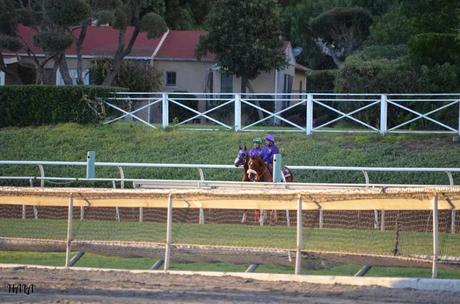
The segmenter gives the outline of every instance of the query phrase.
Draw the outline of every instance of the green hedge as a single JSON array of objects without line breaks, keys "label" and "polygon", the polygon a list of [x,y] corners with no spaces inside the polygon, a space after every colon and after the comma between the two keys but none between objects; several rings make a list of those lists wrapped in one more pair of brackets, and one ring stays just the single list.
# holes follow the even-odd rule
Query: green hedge
[{"label": "green hedge", "polygon": [[96,100],[96,97],[107,97],[111,92],[123,90],[120,88],[96,86],[59,86],[37,85],[32,85],[28,86],[6,86],[0,87],[0,127],[15,126],[27,126],[36,125],[55,124],[63,122],[88,123],[95,123],[103,118],[90,108],[89,102]]},{"label": "green hedge", "polygon": [[460,64],[460,42],[457,38],[457,34],[431,33],[424,33],[413,36],[409,41],[408,44],[409,55],[414,62],[419,65],[424,64],[429,65],[449,63],[454,64]]},{"label": "green hedge", "polygon": [[332,92],[334,89],[335,81],[337,76],[338,70],[309,70],[307,73],[307,92]]}]

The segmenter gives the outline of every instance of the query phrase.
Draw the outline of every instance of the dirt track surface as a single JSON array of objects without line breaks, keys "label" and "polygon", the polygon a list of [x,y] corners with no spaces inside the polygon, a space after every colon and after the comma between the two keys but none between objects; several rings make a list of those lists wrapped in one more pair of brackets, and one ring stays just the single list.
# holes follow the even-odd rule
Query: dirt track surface
[{"label": "dirt track surface", "polygon": [[[22,267],[8,269],[0,268],[0,303],[233,303],[237,302],[250,303],[336,303],[340,304],[357,303],[460,303],[460,293],[418,291],[406,289],[389,289],[373,287],[369,288],[339,285],[319,285],[303,283],[270,282],[231,277],[222,277],[192,276],[152,273],[135,274],[127,272],[58,270],[50,269],[30,269]],[[7,284],[13,283],[34,284],[35,288],[34,293],[29,295],[21,294],[9,294]]]}]

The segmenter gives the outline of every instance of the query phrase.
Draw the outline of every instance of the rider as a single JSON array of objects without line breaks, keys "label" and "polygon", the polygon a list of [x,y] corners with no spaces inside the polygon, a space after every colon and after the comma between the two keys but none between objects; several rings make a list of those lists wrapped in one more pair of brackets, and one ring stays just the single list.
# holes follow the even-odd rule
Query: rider
[{"label": "rider", "polygon": [[272,165],[273,161],[274,154],[278,154],[280,153],[279,149],[275,144],[275,140],[273,135],[268,134],[265,138],[266,143],[264,157],[263,159],[266,164],[268,165]]},{"label": "rider", "polygon": [[257,156],[262,157],[260,158],[264,159],[265,151],[264,147],[262,147],[263,141],[261,137],[255,137],[253,140],[253,148],[250,150],[249,155],[252,159],[253,158]]}]

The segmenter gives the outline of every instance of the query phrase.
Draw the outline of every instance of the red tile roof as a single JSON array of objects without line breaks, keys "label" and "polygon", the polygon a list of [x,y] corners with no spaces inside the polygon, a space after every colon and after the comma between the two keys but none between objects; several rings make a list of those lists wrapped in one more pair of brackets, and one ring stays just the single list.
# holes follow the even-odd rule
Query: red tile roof
[{"label": "red tile roof", "polygon": [[[208,33],[204,31],[170,31],[155,58],[160,59],[196,59],[195,50],[199,42],[200,37]],[[208,54],[201,60],[215,60],[215,55],[213,54]]]},{"label": "red tile roof", "polygon": [[[205,35],[206,31],[173,31],[169,32],[158,52],[155,58],[168,59],[196,60],[195,54],[195,50],[198,44],[200,36]],[[89,26],[87,34],[82,49],[83,56],[112,56],[115,52],[118,45],[118,31],[110,27],[102,26]],[[148,39],[146,33],[140,33],[128,57],[151,57],[160,42],[161,38],[152,39]],[[32,40],[34,30],[28,27],[22,26],[18,26],[18,33],[24,40],[34,53],[39,54],[43,53],[42,49],[33,45]],[[75,44],[65,51],[67,55],[76,55]],[[133,30],[133,28],[129,27],[125,36],[125,43],[127,44]],[[214,60],[215,56],[209,53],[203,60]],[[79,28],[74,31],[75,36],[79,36]],[[23,49],[19,53],[26,52]]]}]

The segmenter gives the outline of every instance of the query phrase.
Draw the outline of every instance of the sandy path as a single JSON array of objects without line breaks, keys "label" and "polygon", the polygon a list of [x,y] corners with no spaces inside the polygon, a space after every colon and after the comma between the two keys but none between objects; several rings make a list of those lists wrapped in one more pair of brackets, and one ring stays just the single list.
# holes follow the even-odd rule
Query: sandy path
[{"label": "sandy path", "polygon": [[[277,283],[230,277],[221,277],[191,276],[151,273],[134,274],[129,272],[83,271],[40,269],[30,269],[20,267],[11,269],[0,269],[0,303],[181,303],[233,303],[237,302],[252,303],[337,303],[341,304],[356,303],[460,303],[460,293],[419,291],[404,289],[367,288],[339,285],[319,285],[303,283],[291,283],[281,282]],[[34,294],[8,294],[7,284],[20,283],[35,284]]]}]

